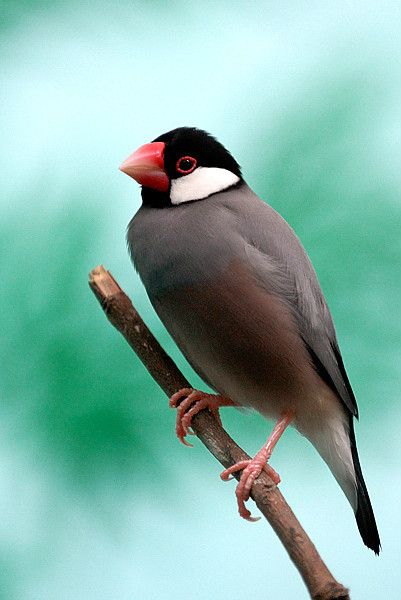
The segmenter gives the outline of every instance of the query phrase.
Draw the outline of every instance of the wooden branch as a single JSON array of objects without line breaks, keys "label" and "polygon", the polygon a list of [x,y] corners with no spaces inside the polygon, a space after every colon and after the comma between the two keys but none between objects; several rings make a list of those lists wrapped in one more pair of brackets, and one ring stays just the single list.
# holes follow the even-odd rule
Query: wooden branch
[{"label": "wooden branch", "polygon": [[[266,473],[263,471],[253,484],[251,496],[280,539],[294,564],[300,573],[313,600],[349,600],[348,590],[335,580],[322,560],[315,547],[303,529],[279,490]],[[121,332],[157,383],[169,397],[175,392],[184,387],[191,387],[176,365],[163,349],[149,330],[133,306],[130,300],[107,270],[101,265],[91,271],[89,285],[100,303],[107,317],[117,330]],[[208,410],[201,410],[192,420],[193,430],[201,441],[225,468],[239,461],[250,458],[231,438]],[[233,475],[239,480],[241,471]]]}]

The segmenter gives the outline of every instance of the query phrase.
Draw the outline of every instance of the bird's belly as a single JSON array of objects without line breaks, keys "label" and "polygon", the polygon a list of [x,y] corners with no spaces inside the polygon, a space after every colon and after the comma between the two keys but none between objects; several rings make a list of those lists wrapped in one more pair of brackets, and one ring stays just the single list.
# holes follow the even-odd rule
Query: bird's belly
[{"label": "bird's belly", "polygon": [[258,286],[249,272],[233,266],[223,277],[200,285],[171,289],[153,302],[155,309],[187,359],[204,380],[221,394],[229,396],[236,404],[253,408],[267,418],[277,418],[284,409],[296,410],[316,394],[316,387],[323,383],[313,367],[309,355],[299,334],[290,308],[281,300]]}]

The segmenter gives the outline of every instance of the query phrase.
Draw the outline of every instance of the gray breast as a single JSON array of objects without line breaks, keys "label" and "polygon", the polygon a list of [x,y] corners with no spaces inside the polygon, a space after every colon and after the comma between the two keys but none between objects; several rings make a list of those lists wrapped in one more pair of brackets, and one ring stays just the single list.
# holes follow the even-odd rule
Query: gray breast
[{"label": "gray breast", "polygon": [[218,194],[204,200],[161,209],[142,206],[129,224],[127,238],[131,257],[151,299],[159,297],[165,290],[201,282],[212,277],[216,277],[227,265],[231,258],[242,252],[242,243],[236,215],[231,206],[224,201],[224,194]]},{"label": "gray breast", "polygon": [[250,202],[268,208],[246,187],[247,192],[239,190],[228,194],[218,194],[208,199],[165,209],[141,208],[129,226],[128,238],[134,263],[143,281],[155,309],[168,330],[188,360],[206,382],[221,393],[229,396],[238,404],[252,406],[267,416],[277,416],[290,402],[295,403],[317,381],[310,382],[316,375],[298,331],[289,303],[279,298],[286,295],[281,289],[277,266],[273,258],[268,266],[270,286],[262,285],[254,275],[250,255],[250,246],[244,235],[246,215],[252,206],[240,204]]}]

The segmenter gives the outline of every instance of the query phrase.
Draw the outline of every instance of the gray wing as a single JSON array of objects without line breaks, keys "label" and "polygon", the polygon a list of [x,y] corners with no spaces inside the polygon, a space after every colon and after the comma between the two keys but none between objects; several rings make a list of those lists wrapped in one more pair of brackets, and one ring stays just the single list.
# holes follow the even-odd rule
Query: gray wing
[{"label": "gray wing", "polygon": [[246,240],[246,252],[250,263],[254,265],[255,276],[261,280],[261,284],[266,286],[290,306],[299,328],[299,332],[310,354],[316,369],[329,386],[339,395],[347,409],[358,418],[358,410],[355,397],[345,370],[338,343],[332,317],[313,267],[299,239],[284,219],[273,209],[262,201],[248,188],[247,196],[252,195],[251,201],[243,223],[241,234]]}]

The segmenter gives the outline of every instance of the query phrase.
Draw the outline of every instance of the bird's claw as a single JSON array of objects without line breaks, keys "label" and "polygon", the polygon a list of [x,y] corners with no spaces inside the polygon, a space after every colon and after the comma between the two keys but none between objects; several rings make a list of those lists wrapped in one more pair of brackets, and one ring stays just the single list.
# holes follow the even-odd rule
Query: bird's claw
[{"label": "bird's claw", "polygon": [[240,461],[224,470],[220,475],[220,476],[223,481],[233,480],[232,473],[242,470],[243,471],[236,489],[236,494],[238,506],[238,511],[241,517],[251,522],[259,521],[260,517],[252,517],[250,511],[246,508],[245,503],[249,498],[253,483],[262,471],[263,469],[276,485],[280,482],[280,478],[277,472],[268,464],[262,464],[260,460],[256,457],[253,459]]},{"label": "bird's claw", "polygon": [[171,396],[169,403],[169,408],[177,408],[176,433],[178,438],[184,445],[193,446],[184,439],[188,435],[196,435],[190,428],[192,419],[200,410],[207,408],[210,410],[220,424],[219,406],[232,404],[230,400],[219,395],[210,394],[191,388],[183,388]]}]

